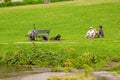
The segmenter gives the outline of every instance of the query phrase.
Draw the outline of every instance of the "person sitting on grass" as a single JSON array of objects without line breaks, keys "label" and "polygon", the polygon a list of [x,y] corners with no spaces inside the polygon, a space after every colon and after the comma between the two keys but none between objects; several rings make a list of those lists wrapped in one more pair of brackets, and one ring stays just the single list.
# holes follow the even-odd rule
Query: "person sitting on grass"
[{"label": "person sitting on grass", "polygon": [[103,26],[98,26],[98,38],[103,38],[104,37],[104,33],[102,27]]},{"label": "person sitting on grass", "polygon": [[94,38],[95,36],[95,29],[94,31],[93,27],[90,27],[88,31],[85,36],[87,38]]},{"label": "person sitting on grass", "polygon": [[28,31],[28,34],[27,35],[29,36],[29,40],[32,41],[36,40],[35,39],[35,37],[32,30]]}]

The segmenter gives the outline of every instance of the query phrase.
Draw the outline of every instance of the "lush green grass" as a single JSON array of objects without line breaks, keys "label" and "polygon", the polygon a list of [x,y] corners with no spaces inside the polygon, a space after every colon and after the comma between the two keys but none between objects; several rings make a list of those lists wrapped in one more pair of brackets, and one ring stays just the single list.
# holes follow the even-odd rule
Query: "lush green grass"
[{"label": "lush green grass", "polygon": [[[118,42],[101,42],[103,41],[96,42],[92,41],[90,42],[83,42],[69,43],[65,42],[67,43],[61,42],[55,43],[51,43],[37,44],[38,47],[43,50],[55,52],[61,52],[59,51],[66,49],[64,50],[68,50],[72,48],[76,51],[73,51],[77,54],[81,54],[86,52],[97,53],[100,55],[105,55],[103,54],[107,55],[111,55],[115,53],[118,54],[119,54],[120,50],[119,48],[120,46]],[[24,49],[28,49],[28,51],[31,47],[32,49],[33,44],[14,44],[10,43],[12,44],[0,44],[1,48],[0,48],[1,50],[0,55],[4,55],[2,54],[6,52],[16,51]]]},{"label": "lush green grass", "polygon": [[[32,24],[33,25],[35,22],[37,29],[49,29],[51,30],[50,37],[53,36],[54,36],[59,33],[62,35],[62,41],[57,43],[57,46],[56,44],[52,44],[53,42],[48,43],[50,44],[38,44],[43,46],[40,47],[47,49],[51,48],[51,50],[57,49],[58,48],[62,48],[63,46],[67,47],[71,46],[78,50],[77,53],[89,52],[102,53],[119,53],[120,51],[119,52],[120,29],[119,23],[120,19],[119,11],[120,7],[120,3],[119,2],[113,3],[109,3],[90,5],[83,5],[85,6],[78,5],[74,5],[76,4],[71,2],[66,5],[65,5],[62,3],[55,3],[60,5],[51,4],[45,5],[25,6],[6,8],[0,8],[0,35],[1,33],[0,41],[1,43],[4,42],[11,42],[10,44],[1,44],[1,47],[0,46],[1,51],[1,55],[5,52],[12,50],[20,49],[15,46],[25,47],[29,47],[30,44],[24,44],[26,45],[20,44],[12,44],[12,42],[14,42],[28,41],[26,36],[25,38],[25,36],[29,30],[33,28]],[[105,38],[101,39],[87,39],[83,38],[83,37],[88,29],[91,25],[96,28],[97,28],[98,25],[103,25],[103,27],[105,34]],[[69,43],[69,42],[74,42],[70,44]],[[65,44],[62,43],[64,42]]]},{"label": "lush green grass", "polygon": [[[21,2],[11,2],[10,0],[6,0],[5,2],[0,3],[0,7],[4,7],[17,6],[26,5],[30,5],[31,4],[32,5],[37,4],[41,4],[48,3],[48,2],[43,1],[45,0],[24,0]],[[55,2],[66,1],[68,0],[51,0],[50,3]]]},{"label": "lush green grass", "polygon": [[20,7],[6,8],[0,8],[0,33],[1,35],[0,42],[6,42],[23,41],[27,41],[27,39],[25,36],[29,30],[33,28],[32,24],[36,24],[37,29],[49,29],[51,30],[50,37],[53,36],[57,35],[59,33],[61,34],[63,39],[65,40],[69,40],[73,41],[74,40],[83,41],[87,39],[83,39],[83,37],[87,31],[90,25],[96,28],[98,27],[96,26],[102,25],[105,33],[105,38],[103,39],[96,39],[99,40],[119,40],[120,38],[120,30],[119,32],[120,26],[119,27],[120,23],[120,10],[119,12],[120,7],[120,3],[118,2],[116,3],[108,3],[93,5],[88,5],[82,6],[76,5],[66,5],[58,6],[52,7],[54,6],[45,5],[47,6],[46,8],[44,4],[43,7],[39,7],[39,4],[37,7],[32,6],[31,5],[29,9],[29,6]]},{"label": "lush green grass", "polygon": [[[91,59],[88,53],[90,53],[90,56],[93,54],[97,55],[98,59],[100,63],[97,67],[103,66],[101,62],[105,60],[105,64],[107,62],[116,61],[116,62],[120,61],[120,56],[119,58],[120,52],[120,29],[120,13],[119,15],[120,11],[119,12],[120,6],[120,2],[115,2],[107,0],[105,1],[108,3],[103,3],[100,1],[96,2],[98,1],[93,2],[93,1],[86,0],[86,5],[85,3],[81,5],[80,1],[74,1],[58,3],[49,4],[41,5],[24,6],[16,7],[4,8],[0,8],[0,35],[1,33],[0,42],[0,56],[1,56],[5,53],[13,53],[13,58],[16,57],[16,53],[20,54],[21,52],[19,53],[20,50],[24,50],[27,52],[23,52],[22,56],[25,57],[24,53],[29,54],[33,45],[31,44],[16,44],[13,42],[27,42],[28,40],[25,36],[29,30],[33,28],[32,24],[36,24],[37,29],[49,29],[51,30],[50,37],[53,36],[57,35],[59,32],[62,36],[62,40],[58,42],[48,41],[48,43],[44,42],[37,44],[37,48],[41,49],[43,51],[48,52],[52,52],[53,57],[55,56],[54,53],[57,54],[57,55],[60,60],[62,56],[63,62],[59,62],[57,63],[59,64],[63,64],[68,60],[69,63],[69,58],[70,56],[73,58],[70,58],[71,59],[73,59],[77,62],[78,59],[79,61],[79,56],[82,55],[83,59],[87,57],[89,58],[87,59]],[[92,39],[87,39],[83,38],[89,27],[90,26],[94,26],[92,27],[96,28],[100,25],[102,25],[105,33],[105,37],[101,39],[100,38]],[[64,54],[64,53],[71,54],[66,56],[68,56],[68,58],[67,59],[65,55]],[[86,54],[87,52],[88,56],[84,56],[85,52]],[[10,59],[14,62],[14,59]],[[93,3],[95,5],[90,5]],[[63,60],[64,57],[66,61]],[[4,43],[8,43],[9,44],[4,44]],[[8,58],[9,60],[9,55],[8,54]],[[41,57],[40,54],[39,57]],[[94,56],[91,57],[94,58]],[[19,61],[18,62],[20,65]]]}]

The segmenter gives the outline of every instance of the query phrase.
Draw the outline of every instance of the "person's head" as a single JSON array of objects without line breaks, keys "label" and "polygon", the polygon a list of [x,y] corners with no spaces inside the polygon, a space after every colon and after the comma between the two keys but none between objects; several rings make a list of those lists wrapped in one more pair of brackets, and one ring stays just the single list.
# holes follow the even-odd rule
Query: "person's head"
[{"label": "person's head", "polygon": [[99,29],[102,29],[102,26],[98,26]]},{"label": "person's head", "polygon": [[92,26],[88,29],[92,30],[94,28]]}]

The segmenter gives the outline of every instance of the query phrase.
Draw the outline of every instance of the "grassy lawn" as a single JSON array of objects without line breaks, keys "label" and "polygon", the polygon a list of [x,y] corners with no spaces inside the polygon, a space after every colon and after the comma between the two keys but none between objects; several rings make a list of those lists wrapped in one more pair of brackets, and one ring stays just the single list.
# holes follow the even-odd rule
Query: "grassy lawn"
[{"label": "grassy lawn", "polygon": [[[4,53],[11,52],[15,53],[16,52],[23,49],[27,50],[29,52],[33,46],[33,44],[17,44],[14,42],[29,42],[27,38],[25,36],[29,30],[33,29],[33,24],[36,24],[36,28],[39,29],[49,29],[51,30],[50,37],[57,35],[58,33],[62,35],[62,40],[57,42],[52,41],[42,42],[35,45],[40,49],[44,51],[47,51],[55,53],[62,53],[62,51],[66,53],[74,53],[75,55],[74,57],[81,54],[86,53],[94,53],[103,58],[105,57],[103,56],[108,56],[117,55],[114,57],[112,57],[112,61],[113,60],[117,59],[117,61],[120,61],[120,29],[120,13],[120,1],[118,0],[95,0],[97,1],[91,0],[75,0],[77,1],[60,2],[48,4],[32,5],[22,6],[12,7],[0,8],[0,35],[1,33],[0,40],[0,56],[3,56]],[[99,25],[102,25],[105,33],[105,37],[101,39],[99,38],[92,39],[88,39],[84,38],[85,34],[91,25],[92,26],[97,29]],[[35,42],[40,42],[39,40]],[[3,44],[6,43],[8,44]]]},{"label": "grassy lawn", "polygon": [[[120,10],[119,12],[120,6],[120,2],[112,2],[100,4],[88,5],[83,5],[85,6],[79,5],[75,5],[76,4],[74,3],[69,3],[70,4],[56,5],[56,6],[54,5],[58,3],[51,4],[30,6],[11,7],[9,8],[0,8],[0,33],[1,35],[0,42],[14,42],[27,41],[27,39],[25,36],[29,30],[33,29],[33,24],[36,24],[37,29],[49,29],[51,30],[50,37],[53,36],[57,35],[59,32],[62,36],[62,39],[69,41],[86,41],[86,39],[83,39],[83,37],[87,31],[89,27],[90,26],[94,26],[92,27],[96,28],[100,25],[102,25],[105,33],[105,38],[103,39],[95,39],[98,40],[120,40],[120,25],[119,27],[120,23]],[[89,4],[91,2],[88,0]],[[75,3],[78,4],[79,2],[78,0],[78,3]],[[60,3],[62,4],[64,2]]]},{"label": "grassy lawn", "polygon": [[[0,55],[1,55],[6,52],[12,50],[16,50],[16,45],[21,47],[25,45],[27,46],[27,44],[12,44],[12,42],[24,42],[22,41],[28,42],[27,37],[25,37],[25,36],[29,30],[33,29],[33,24],[36,24],[37,29],[49,29],[51,30],[50,37],[57,35],[59,32],[62,36],[62,41],[56,43],[59,43],[57,44],[52,44],[54,42],[49,41],[51,44],[39,44],[43,46],[41,47],[48,46],[52,49],[55,48],[62,47],[65,45],[66,47],[70,45],[71,46],[77,48],[83,48],[76,52],[80,53],[90,51],[90,52],[103,53],[120,53],[119,49],[120,31],[120,21],[120,14],[119,8],[120,10],[120,4],[119,0],[114,1],[114,0],[99,1],[81,0],[79,1],[75,1],[61,2],[48,4],[38,5],[33,5],[12,7],[4,8],[0,8],[0,32],[1,36],[0,39],[0,43],[4,43],[8,42],[10,44],[0,44],[1,45],[0,50],[1,48]],[[105,33],[105,38],[101,39],[87,39],[83,38],[89,27],[90,26],[94,26],[92,27],[96,28],[100,25],[102,25]],[[72,44],[70,43],[69,45],[69,42],[73,42]],[[62,42],[66,43],[68,44],[62,44],[64,43]],[[105,47],[109,47],[109,49],[107,48]],[[106,49],[105,51],[102,49]],[[29,47],[30,43],[28,46]],[[79,44],[81,45],[76,45]]]},{"label": "grassy lawn", "polygon": [[[120,48],[120,46],[118,42],[108,42],[100,41],[96,42],[95,40],[95,42],[93,41],[89,42],[91,41],[87,42],[86,40],[86,42],[82,42],[70,43],[65,42],[51,43],[45,43],[45,42],[42,44],[36,44],[37,46],[38,47],[43,50],[48,51],[56,52],[57,53],[61,51],[62,50],[68,50],[72,48],[73,50],[74,48],[74,53],[77,54],[82,54],[86,52],[94,53],[98,53],[100,55],[111,55],[117,53],[115,54],[120,54],[119,52],[120,52],[119,46]],[[14,51],[18,51],[23,49],[27,49],[28,50],[33,47],[33,44],[14,44],[10,43],[12,44],[0,44],[1,48],[0,47],[1,51],[1,55],[0,53],[1,57],[4,53]]]}]

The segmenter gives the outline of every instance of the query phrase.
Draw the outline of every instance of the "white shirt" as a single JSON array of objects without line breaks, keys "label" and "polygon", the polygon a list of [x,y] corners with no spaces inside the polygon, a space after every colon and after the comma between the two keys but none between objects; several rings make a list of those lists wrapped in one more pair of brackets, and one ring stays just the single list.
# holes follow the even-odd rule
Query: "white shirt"
[{"label": "white shirt", "polygon": [[91,29],[87,32],[87,36],[90,38],[94,38],[95,34],[95,31],[92,29]]}]

